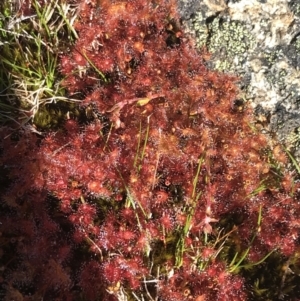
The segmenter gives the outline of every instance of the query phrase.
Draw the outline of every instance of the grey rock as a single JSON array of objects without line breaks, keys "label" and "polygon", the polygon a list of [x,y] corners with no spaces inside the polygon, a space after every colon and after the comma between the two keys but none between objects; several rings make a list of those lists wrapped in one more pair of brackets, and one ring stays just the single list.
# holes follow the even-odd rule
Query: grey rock
[{"label": "grey rock", "polygon": [[294,152],[300,163],[300,0],[294,0],[213,0],[193,1],[187,0],[179,0],[180,13],[182,18],[182,22],[186,30],[196,41],[197,48],[206,47],[212,55],[209,67],[220,71],[237,75],[240,79],[239,84],[242,96],[255,110],[258,122],[263,113],[268,123],[264,123],[264,130],[274,137],[274,135],[290,150]]}]

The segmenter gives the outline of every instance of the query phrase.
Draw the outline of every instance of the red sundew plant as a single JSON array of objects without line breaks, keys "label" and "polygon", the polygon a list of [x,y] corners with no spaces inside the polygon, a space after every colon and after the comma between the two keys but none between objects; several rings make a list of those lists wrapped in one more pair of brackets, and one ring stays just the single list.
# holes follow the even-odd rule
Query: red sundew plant
[{"label": "red sundew plant", "polygon": [[[281,148],[256,131],[251,112],[239,98],[235,84],[236,78],[208,70],[205,63],[208,53],[195,51],[192,41],[181,31],[175,3],[167,0],[154,1],[130,0],[109,1],[84,0],[78,2],[80,13],[75,28],[79,38],[69,52],[61,55],[60,71],[64,77],[63,83],[69,94],[82,95],[81,109],[87,114],[84,122],[73,119],[66,120],[64,127],[41,138],[29,133],[3,140],[1,162],[3,169],[7,171],[10,187],[4,196],[3,208],[10,213],[0,227],[6,237],[15,237],[19,242],[13,247],[22,266],[26,265],[32,270],[25,290],[16,275],[10,272],[5,277],[7,294],[20,293],[29,300],[33,300],[29,295],[47,300],[169,300],[251,300],[243,270],[263,262],[273,252],[298,264],[300,215],[299,186],[284,169],[287,159]],[[51,267],[36,284],[37,277],[43,272],[35,265]],[[1,136],[7,136],[7,131],[3,128]],[[18,266],[12,266],[11,271],[18,270]],[[49,280],[58,274],[55,282]]]}]

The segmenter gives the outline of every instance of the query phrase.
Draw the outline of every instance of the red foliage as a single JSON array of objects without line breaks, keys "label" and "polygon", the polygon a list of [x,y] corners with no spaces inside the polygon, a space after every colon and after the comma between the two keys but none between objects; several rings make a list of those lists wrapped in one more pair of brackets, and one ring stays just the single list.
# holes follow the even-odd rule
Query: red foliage
[{"label": "red foliage", "polygon": [[[249,255],[250,260],[261,258],[275,248],[283,255],[290,256],[299,246],[300,214],[299,195],[290,175],[278,170],[288,160],[278,145],[273,152],[264,136],[253,132],[250,110],[238,105],[235,78],[209,70],[205,67],[205,58],[194,49],[192,44],[180,29],[174,1],[102,0],[100,8],[97,0],[79,1],[80,17],[75,24],[79,37],[70,54],[61,56],[61,71],[64,77],[64,85],[70,94],[79,92],[85,97],[81,104],[82,108],[93,111],[94,120],[83,126],[74,120],[68,120],[63,128],[39,140],[32,134],[25,133],[16,139],[3,139],[1,164],[12,184],[4,196],[5,211],[13,210],[1,227],[6,236],[17,240],[16,253],[21,267],[29,266],[31,270],[29,277],[32,283],[42,274],[36,294],[41,298],[70,298],[65,292],[70,289],[75,301],[78,286],[87,300],[110,300],[126,292],[141,292],[145,295],[156,293],[159,300],[247,300],[243,278],[230,274],[225,264],[212,257],[219,252],[220,240],[214,245],[203,245],[201,240],[209,235],[216,237],[216,223],[229,220],[237,212],[243,212],[243,221],[233,221],[233,231],[236,245],[245,250],[255,235]],[[17,276],[7,276],[8,283],[21,283]],[[83,243],[90,245],[89,251],[96,257],[90,261]],[[157,285],[155,289],[146,283],[156,277]],[[46,193],[60,203],[55,205],[46,197]],[[200,269],[199,259],[206,263],[205,270]],[[262,220],[258,230],[257,222],[261,209]],[[279,161],[276,173],[271,162]],[[179,257],[182,261],[175,267],[175,262]],[[47,267],[47,272],[40,271],[42,266]],[[70,270],[66,268],[66,262],[70,262]]]}]

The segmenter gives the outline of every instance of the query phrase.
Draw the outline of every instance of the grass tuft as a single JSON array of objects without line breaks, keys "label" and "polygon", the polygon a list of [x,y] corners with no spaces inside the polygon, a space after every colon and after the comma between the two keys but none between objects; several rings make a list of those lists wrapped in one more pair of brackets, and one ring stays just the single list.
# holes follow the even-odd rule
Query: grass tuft
[{"label": "grass tuft", "polygon": [[59,73],[58,62],[61,51],[65,49],[75,42],[77,34],[73,26],[74,22],[77,17],[77,7],[58,0],[49,0],[42,6],[37,0],[33,0],[30,7],[26,9],[24,7],[15,5],[12,1],[5,1],[0,7],[0,75],[1,79],[0,88],[0,121],[2,124],[11,119],[15,121],[19,126],[23,127],[30,122],[34,123],[35,117],[41,108],[50,103],[65,102],[73,102],[78,100],[69,98],[65,90],[61,85],[62,78]]}]

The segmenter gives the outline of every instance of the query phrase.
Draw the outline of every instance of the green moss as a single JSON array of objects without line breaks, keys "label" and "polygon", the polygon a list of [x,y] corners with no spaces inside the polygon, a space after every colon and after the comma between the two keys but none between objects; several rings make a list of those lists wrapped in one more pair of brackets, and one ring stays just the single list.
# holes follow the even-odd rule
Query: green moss
[{"label": "green moss", "polygon": [[46,130],[47,129],[54,129],[60,127],[69,117],[75,118],[79,118],[82,114],[75,104],[68,103],[64,102],[53,104],[48,104],[39,108],[34,117],[33,122],[38,129]]}]

